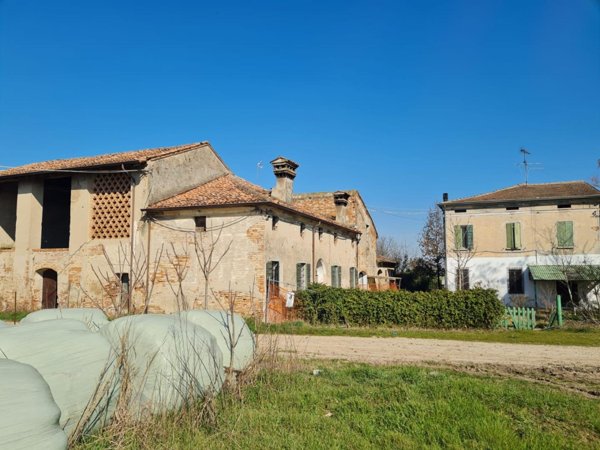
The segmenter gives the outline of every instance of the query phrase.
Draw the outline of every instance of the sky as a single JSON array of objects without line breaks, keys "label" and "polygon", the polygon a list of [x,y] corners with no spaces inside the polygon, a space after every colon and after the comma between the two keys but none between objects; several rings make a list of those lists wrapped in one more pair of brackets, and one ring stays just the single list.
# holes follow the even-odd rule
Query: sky
[{"label": "sky", "polygon": [[15,166],[31,162],[204,141],[208,141],[237,175],[268,188],[275,182],[268,162],[280,154],[299,162],[295,192],[358,189],[370,209],[380,235],[390,236],[414,250],[428,210],[448,191],[450,199],[482,193],[523,182],[520,147],[530,151],[529,183],[591,179],[599,174],[600,142],[600,0],[591,0],[303,1],[61,1],[0,0],[0,166]]}]

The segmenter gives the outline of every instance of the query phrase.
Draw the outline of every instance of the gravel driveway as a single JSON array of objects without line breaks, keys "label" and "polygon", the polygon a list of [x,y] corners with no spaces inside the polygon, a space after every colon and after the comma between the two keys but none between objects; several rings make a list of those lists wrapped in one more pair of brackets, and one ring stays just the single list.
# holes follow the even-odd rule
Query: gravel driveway
[{"label": "gravel driveway", "polygon": [[301,357],[314,358],[337,359],[360,362],[385,364],[402,363],[420,363],[429,362],[456,365],[474,365],[487,364],[502,366],[542,369],[552,366],[576,367],[588,370],[594,369],[600,371],[600,347],[563,346],[495,343],[430,339],[326,336],[260,335],[259,341],[264,347],[275,338],[279,353],[294,353]]}]

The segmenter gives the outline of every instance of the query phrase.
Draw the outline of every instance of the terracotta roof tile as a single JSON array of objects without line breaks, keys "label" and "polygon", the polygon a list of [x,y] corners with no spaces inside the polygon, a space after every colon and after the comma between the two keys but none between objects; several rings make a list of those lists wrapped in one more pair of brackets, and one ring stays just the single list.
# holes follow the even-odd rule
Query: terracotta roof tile
[{"label": "terracotta roof tile", "polygon": [[600,191],[588,183],[581,181],[573,181],[569,182],[564,182],[537,184],[521,184],[502,189],[492,192],[474,196],[462,198],[441,203],[440,206],[448,206],[459,205],[465,203],[491,203],[511,201],[526,201],[562,199],[566,200],[571,199],[592,196],[600,196]]},{"label": "terracotta roof tile", "polygon": [[261,204],[268,204],[285,208],[326,223],[348,229],[354,229],[336,222],[332,217],[324,215],[301,204],[283,202],[272,197],[270,191],[231,174],[227,174],[182,193],[155,203],[149,206],[147,210],[164,210],[193,208]]},{"label": "terracotta roof tile", "polygon": [[[334,221],[336,217],[336,209],[334,201],[334,192],[318,192],[316,193],[295,194],[292,201],[293,205],[304,208],[313,212],[329,218]],[[356,204],[357,200],[355,195],[356,191],[344,191],[350,194],[350,197],[348,201],[347,218],[350,223],[356,223]]]},{"label": "terracotta roof tile", "polygon": [[86,169],[95,167],[126,164],[137,163],[143,163],[150,159],[158,158],[210,144],[206,142],[195,143],[176,146],[155,148],[99,155],[95,156],[55,160],[35,163],[25,165],[0,171],[0,178],[22,175],[27,175],[48,172],[65,170]]}]

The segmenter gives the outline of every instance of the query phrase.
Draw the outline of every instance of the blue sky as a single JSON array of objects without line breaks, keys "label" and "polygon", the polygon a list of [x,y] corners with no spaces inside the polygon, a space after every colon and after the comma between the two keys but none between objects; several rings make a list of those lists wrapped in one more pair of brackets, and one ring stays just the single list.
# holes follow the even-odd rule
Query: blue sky
[{"label": "blue sky", "polygon": [[[447,191],[452,198],[489,191],[523,181],[518,148],[526,147],[540,170],[530,172],[530,183],[589,178],[598,174],[597,161],[600,157],[600,1],[594,0],[389,1],[279,1],[267,2],[137,1],[52,1],[0,0],[0,165],[13,166],[35,161],[208,140],[238,175],[268,187],[274,182],[267,162],[281,153],[301,163],[295,187],[298,192],[359,188],[375,218],[380,234],[393,236],[414,247],[427,210]],[[265,169],[256,170],[260,160]]]}]

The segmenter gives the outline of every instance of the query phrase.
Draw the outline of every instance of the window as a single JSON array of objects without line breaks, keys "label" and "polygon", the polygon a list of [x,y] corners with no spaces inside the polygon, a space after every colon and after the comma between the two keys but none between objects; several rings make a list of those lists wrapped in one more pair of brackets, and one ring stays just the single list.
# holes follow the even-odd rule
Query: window
[{"label": "window", "polygon": [[454,212],[457,213],[466,213],[467,210],[465,209],[455,209]]},{"label": "window", "polygon": [[566,209],[571,208],[571,204],[560,204],[556,206],[558,207],[556,208],[562,209]]},{"label": "window", "polygon": [[509,211],[519,210],[519,207],[517,206],[513,206],[511,207],[506,207],[506,210]]},{"label": "window", "polygon": [[559,248],[574,248],[573,221],[561,221],[557,223],[557,242]]},{"label": "window", "polygon": [[266,265],[266,275],[268,298],[279,297],[279,286],[280,280],[279,276],[280,270],[280,265],[278,261],[269,261]]},{"label": "window", "polygon": [[469,282],[469,269],[458,269],[456,275],[456,290],[469,290],[470,287]]},{"label": "window", "polygon": [[304,232],[306,228],[306,224],[302,223],[300,223],[300,235],[303,236],[304,234]]},{"label": "window", "polygon": [[457,225],[454,227],[455,237],[455,247],[457,250],[466,249],[470,250],[473,249],[473,225]]},{"label": "window", "polygon": [[331,286],[333,287],[337,287],[337,288],[341,287],[341,267],[339,266],[333,265],[331,268]]},{"label": "window", "polygon": [[206,231],[207,222],[206,217],[207,216],[196,216],[195,218],[194,216],[195,226],[197,231]]},{"label": "window", "polygon": [[279,217],[277,216],[273,216],[272,219],[272,230],[276,230],[279,221]]},{"label": "window", "polygon": [[119,278],[120,284],[120,293],[121,305],[124,306],[126,305],[129,309],[130,288],[129,273],[121,273],[117,274]]},{"label": "window", "polygon": [[337,244],[338,238],[338,234],[336,233],[334,233],[334,244]]},{"label": "window", "polygon": [[350,280],[350,288],[357,288],[358,286],[358,272],[356,268],[352,266],[349,270]]},{"label": "window", "polygon": [[524,285],[523,272],[520,268],[518,269],[508,269],[508,294],[524,294]]},{"label": "window", "polygon": [[296,266],[296,270],[297,290],[302,290],[307,288],[310,283],[311,277],[311,265],[307,263],[298,263]]},{"label": "window", "polygon": [[323,239],[322,238],[322,236],[324,231],[322,227],[320,227],[318,228],[318,232],[319,240]]},{"label": "window", "polygon": [[516,250],[521,249],[521,228],[520,223],[517,222],[513,223],[506,223],[506,250]]}]

